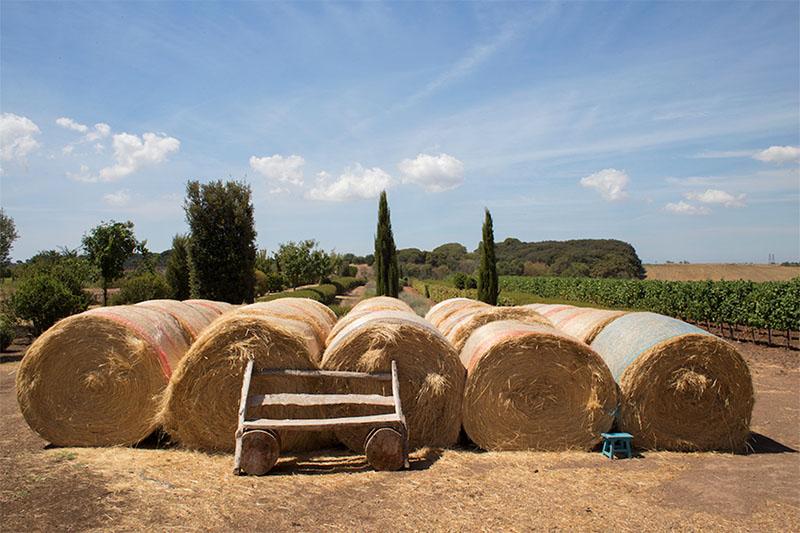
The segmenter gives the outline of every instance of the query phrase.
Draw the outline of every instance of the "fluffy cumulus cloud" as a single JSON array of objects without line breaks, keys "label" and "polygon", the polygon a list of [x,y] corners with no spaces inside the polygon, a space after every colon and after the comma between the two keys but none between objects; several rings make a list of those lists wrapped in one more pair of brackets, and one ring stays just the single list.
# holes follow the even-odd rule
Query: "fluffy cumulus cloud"
[{"label": "fluffy cumulus cloud", "polygon": [[413,183],[423,187],[427,192],[440,192],[456,188],[463,183],[464,166],[462,162],[453,156],[443,153],[436,156],[425,154],[420,154],[414,159],[405,159],[398,164],[404,183]]},{"label": "fluffy cumulus cloud", "polygon": [[131,174],[144,166],[160,163],[166,160],[168,155],[178,151],[180,147],[180,140],[163,134],[150,133],[145,133],[140,137],[136,135],[125,133],[113,135],[113,144],[115,164],[101,169],[96,181],[114,181]]},{"label": "fluffy cumulus cloud", "polygon": [[707,206],[696,206],[683,201],[680,201],[676,203],[667,203],[664,208],[667,211],[675,214],[684,215],[708,215],[711,211]]},{"label": "fluffy cumulus cloud", "polygon": [[303,157],[296,155],[290,155],[286,157],[276,154],[275,155],[264,157],[251,156],[249,162],[252,169],[257,172],[272,180],[297,186],[303,186],[303,169],[305,162]]},{"label": "fluffy cumulus cloud", "polygon": [[129,203],[130,199],[130,194],[128,190],[121,190],[112,193],[104,194],[103,199],[104,203],[112,207],[121,207],[125,206]]},{"label": "fluffy cumulus cloud", "polygon": [[63,128],[68,129],[82,133],[86,133],[88,130],[88,126],[81,124],[70,118],[66,117],[61,117],[56,120],[56,124]]},{"label": "fluffy cumulus cloud", "polygon": [[0,159],[3,161],[15,161],[24,163],[26,156],[38,148],[39,144],[35,137],[40,134],[40,129],[33,121],[26,117],[17,115],[12,113],[2,113],[0,116]]},{"label": "fluffy cumulus cloud", "polygon": [[706,204],[716,204],[734,208],[746,207],[746,194],[742,194],[734,195],[725,191],[714,189],[707,189],[705,192],[699,193],[690,192],[685,194],[685,197],[690,200],[694,200]]},{"label": "fluffy cumulus cloud", "polygon": [[310,199],[325,201],[342,201],[358,199],[367,199],[377,197],[381,191],[390,187],[392,183],[392,178],[388,173],[377,167],[365,169],[359,164],[347,169],[333,181],[326,172],[321,172],[316,186],[309,190],[306,195]]},{"label": "fluffy cumulus cloud", "polygon": [[629,197],[626,188],[630,180],[626,173],[612,168],[600,170],[600,171],[585,177],[579,181],[582,187],[595,189],[606,201],[618,201]]},{"label": "fluffy cumulus cloud", "polygon": [[754,158],[760,161],[771,163],[778,164],[800,161],[800,147],[790,146],[773,146],[758,152],[753,155]]}]

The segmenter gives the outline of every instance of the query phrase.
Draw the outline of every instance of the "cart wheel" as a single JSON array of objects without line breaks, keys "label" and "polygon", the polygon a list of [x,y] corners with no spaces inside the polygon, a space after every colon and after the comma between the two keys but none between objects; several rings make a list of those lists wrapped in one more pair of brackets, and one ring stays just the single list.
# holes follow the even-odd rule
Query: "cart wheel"
[{"label": "cart wheel", "polygon": [[242,437],[242,447],[240,464],[240,468],[242,472],[253,475],[261,475],[265,474],[276,464],[280,451],[280,439],[276,434],[268,430],[252,430],[244,433]]},{"label": "cart wheel", "polygon": [[403,438],[400,432],[388,427],[383,427],[373,431],[368,438],[365,447],[367,459],[375,470],[398,470],[404,467],[404,453]]}]

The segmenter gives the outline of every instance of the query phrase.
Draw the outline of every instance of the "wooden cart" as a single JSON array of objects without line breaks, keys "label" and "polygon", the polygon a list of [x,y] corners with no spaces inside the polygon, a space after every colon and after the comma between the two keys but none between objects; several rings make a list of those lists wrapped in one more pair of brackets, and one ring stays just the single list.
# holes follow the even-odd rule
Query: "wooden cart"
[{"label": "wooden cart", "polygon": [[[408,456],[408,431],[400,400],[399,381],[396,362],[392,360],[391,373],[370,373],[316,370],[268,369],[255,369],[252,358],[247,363],[243,378],[236,436],[234,473],[238,475],[245,474],[262,475],[268,472],[277,462],[281,446],[278,430],[322,431],[352,427],[367,427],[371,428],[365,440],[365,451],[368,462],[377,470],[396,470],[409,467]],[[376,394],[312,394],[290,393],[250,394],[252,376],[309,377],[319,379],[353,379],[379,381],[390,381],[392,385],[392,396]],[[361,405],[394,407],[394,413],[336,418],[310,419],[248,419],[247,407],[266,406],[270,405],[322,406],[339,405]]]}]

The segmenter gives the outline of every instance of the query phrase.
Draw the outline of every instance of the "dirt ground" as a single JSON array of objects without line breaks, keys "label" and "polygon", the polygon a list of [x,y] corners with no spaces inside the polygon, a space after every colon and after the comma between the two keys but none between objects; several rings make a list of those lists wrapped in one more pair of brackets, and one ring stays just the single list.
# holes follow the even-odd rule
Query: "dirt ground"
[{"label": "dirt ground", "polygon": [[800,531],[800,452],[800,380],[798,352],[744,344],[740,348],[752,366],[757,395],[752,427],[754,453],[745,455],[644,452],[637,459],[611,461],[596,453],[484,453],[471,449],[416,451],[410,471],[389,473],[370,471],[363,458],[339,450],[312,456],[282,458],[272,474],[262,477],[233,477],[231,456],[157,448],[152,442],[139,448],[51,448],[27,427],[16,405],[13,381],[19,362],[0,363],[0,401],[2,421],[0,440],[0,527],[1,531],[86,530],[136,530],[181,531],[210,530],[449,531],[610,530],[719,530]]},{"label": "dirt ground", "polygon": [[785,281],[800,276],[800,266],[786,266],[766,264],[661,264],[655,265],[649,264],[645,266],[647,279],[682,281],[703,280],[737,280],[742,279],[760,282],[765,281]]}]

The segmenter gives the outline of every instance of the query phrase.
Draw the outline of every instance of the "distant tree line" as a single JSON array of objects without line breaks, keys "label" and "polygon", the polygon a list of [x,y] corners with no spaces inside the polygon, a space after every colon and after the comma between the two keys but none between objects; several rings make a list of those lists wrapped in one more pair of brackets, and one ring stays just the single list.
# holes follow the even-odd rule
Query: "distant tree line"
[{"label": "distant tree line", "polygon": [[[616,240],[586,240],[523,242],[514,238],[495,243],[497,274],[505,275],[612,278],[643,279],[645,273],[642,263],[631,244]],[[480,246],[471,253],[461,243],[447,243],[428,251],[415,248],[398,249],[397,254],[402,276],[424,279],[446,279],[457,273],[473,276],[477,275],[480,264]]]}]

